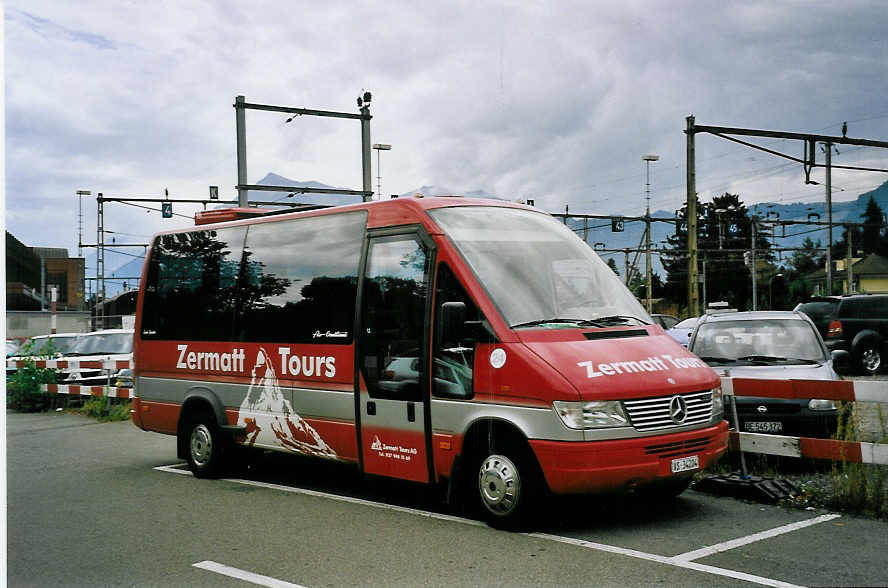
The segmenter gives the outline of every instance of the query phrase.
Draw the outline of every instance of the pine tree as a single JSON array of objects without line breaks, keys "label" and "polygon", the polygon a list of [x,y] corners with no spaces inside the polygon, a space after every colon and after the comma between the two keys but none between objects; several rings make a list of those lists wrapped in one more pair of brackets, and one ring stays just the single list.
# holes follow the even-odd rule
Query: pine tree
[{"label": "pine tree", "polygon": [[[745,206],[737,194],[726,193],[721,196],[714,197],[712,202],[703,204],[698,201],[698,255],[701,271],[703,261],[707,261],[707,296],[709,300],[725,300],[733,307],[742,309],[751,308],[751,279],[750,268],[745,267],[742,252],[732,250],[746,250],[750,248],[752,222]],[[668,238],[668,248],[673,250],[662,255],[662,262],[667,272],[667,280],[663,290],[667,298],[683,306],[687,301],[687,211],[685,206],[678,212],[679,222],[675,234]],[[756,257],[759,262],[763,261],[774,262],[767,237],[758,232],[756,242]],[[758,292],[761,297],[766,288],[759,287]]]}]

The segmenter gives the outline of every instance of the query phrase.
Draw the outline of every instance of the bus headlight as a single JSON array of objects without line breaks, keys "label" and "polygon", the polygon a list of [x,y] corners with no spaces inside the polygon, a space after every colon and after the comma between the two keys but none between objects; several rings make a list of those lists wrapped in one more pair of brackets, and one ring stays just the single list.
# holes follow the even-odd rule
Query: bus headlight
[{"label": "bus headlight", "polygon": [[620,401],[573,402],[565,401],[555,401],[552,406],[566,427],[573,429],[587,429],[629,426],[629,422]]},{"label": "bus headlight", "polygon": [[715,420],[721,420],[724,416],[724,398],[721,386],[718,386],[712,390],[712,403],[711,407],[712,417]]}]

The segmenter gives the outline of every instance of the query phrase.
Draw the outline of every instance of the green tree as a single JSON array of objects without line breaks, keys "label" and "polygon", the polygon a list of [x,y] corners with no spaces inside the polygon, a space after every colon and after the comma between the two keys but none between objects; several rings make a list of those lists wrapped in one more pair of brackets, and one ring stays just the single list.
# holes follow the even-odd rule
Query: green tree
[{"label": "green tree", "polygon": [[[707,300],[725,300],[734,308],[751,309],[751,280],[750,269],[745,266],[741,250],[749,250],[751,242],[752,223],[746,207],[736,194],[725,193],[704,204],[697,201],[698,223],[697,239],[700,270],[703,260],[707,261]],[[668,251],[662,255],[662,262],[668,274],[664,292],[667,298],[684,306],[687,301],[687,210],[685,205],[678,212],[679,222],[675,233],[668,238]],[[759,232],[756,239],[756,255],[758,262],[774,262],[767,238]],[[767,299],[767,284],[760,283],[758,290],[761,303]]]},{"label": "green tree", "polygon": [[810,237],[806,237],[803,242],[801,249],[794,251],[788,263],[790,267],[790,271],[797,275],[793,277],[803,276],[811,273],[823,266],[818,260],[822,255],[819,250],[822,246],[819,239],[815,244]]},{"label": "green tree", "polygon": [[883,241],[883,211],[871,195],[864,212],[861,216],[864,224],[861,234],[860,248],[865,256],[874,253],[881,253]]},{"label": "green tree", "polygon": [[609,258],[607,262],[607,264],[612,270],[615,274],[619,276],[620,274],[618,269],[616,263],[613,258]]}]

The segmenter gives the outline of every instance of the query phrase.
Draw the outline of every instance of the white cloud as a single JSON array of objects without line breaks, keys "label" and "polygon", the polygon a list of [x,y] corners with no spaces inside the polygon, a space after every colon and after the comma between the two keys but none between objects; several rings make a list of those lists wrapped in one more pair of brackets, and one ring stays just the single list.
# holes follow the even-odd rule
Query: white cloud
[{"label": "white cloud", "polygon": [[[693,113],[701,124],[840,134],[841,121],[849,119],[850,136],[888,140],[888,51],[884,39],[888,16],[878,1],[831,6],[811,3],[608,2],[388,3],[232,2],[66,3],[16,0],[6,4],[7,228],[29,245],[76,246],[75,190],[82,188],[117,195],[158,196],[166,186],[174,196],[203,197],[209,184],[219,185],[224,197],[233,197],[236,180],[233,96],[242,94],[254,102],[353,112],[362,87],[374,92],[372,139],[394,145],[382,156],[383,192],[396,194],[427,184],[486,190],[505,198],[532,197],[546,209],[635,214],[644,206],[642,153],[658,153],[662,159],[651,167],[653,207],[676,209],[684,199],[685,117]],[[357,122],[301,117],[286,125],[284,115],[249,111],[247,125],[250,182],[272,171],[294,178],[357,188],[362,181]],[[697,190],[706,198],[730,189],[749,202],[787,198],[822,198],[822,189],[803,185],[800,166],[703,134],[697,139]],[[107,223],[136,224],[144,234],[167,226],[156,215],[109,205]],[[850,198],[879,184],[885,174],[848,173],[836,175],[837,198]],[[888,167],[885,149],[839,155],[877,167]],[[802,152],[797,142],[762,143],[796,156]]]}]

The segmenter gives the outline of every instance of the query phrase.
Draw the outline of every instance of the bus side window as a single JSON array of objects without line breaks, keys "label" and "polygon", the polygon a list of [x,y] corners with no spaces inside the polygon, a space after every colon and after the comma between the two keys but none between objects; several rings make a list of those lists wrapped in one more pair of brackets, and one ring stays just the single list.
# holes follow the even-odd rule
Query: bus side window
[{"label": "bus side window", "polygon": [[[455,276],[447,264],[442,262],[438,266],[435,294],[435,327],[433,357],[433,395],[437,397],[460,398],[470,398],[474,395],[473,384],[473,368],[476,343],[493,340],[484,330],[485,318]],[[442,306],[448,302],[462,303],[465,307],[465,325],[454,333],[445,333],[442,323]]]}]

